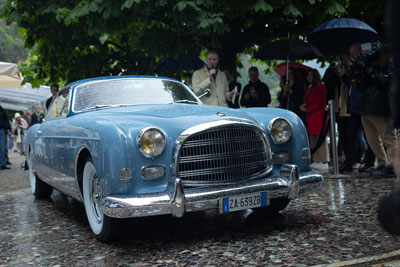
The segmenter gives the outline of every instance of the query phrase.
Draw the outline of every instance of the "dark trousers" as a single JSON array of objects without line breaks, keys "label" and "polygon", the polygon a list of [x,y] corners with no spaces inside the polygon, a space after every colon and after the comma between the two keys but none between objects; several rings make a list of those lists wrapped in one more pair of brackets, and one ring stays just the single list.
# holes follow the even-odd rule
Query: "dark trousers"
[{"label": "dark trousers", "polygon": [[[367,147],[364,151],[364,153],[363,164],[364,162],[366,166],[374,166],[375,162],[375,156],[370,146],[366,140],[365,134],[363,131],[363,137],[367,145]],[[365,149],[365,146],[364,147]]]},{"label": "dark trousers", "polygon": [[338,128],[339,134],[339,139],[341,139],[342,148],[345,156],[345,160],[344,165],[351,166],[355,163],[360,162],[362,157],[363,151],[363,146],[360,133],[362,128],[361,120],[360,116],[353,116],[349,117],[337,117]]}]

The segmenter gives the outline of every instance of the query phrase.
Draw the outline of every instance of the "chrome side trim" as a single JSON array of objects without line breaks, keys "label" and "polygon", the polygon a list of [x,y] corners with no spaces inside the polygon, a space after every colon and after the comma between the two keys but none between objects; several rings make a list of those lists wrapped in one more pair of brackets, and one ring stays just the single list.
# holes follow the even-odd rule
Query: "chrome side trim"
[{"label": "chrome side trim", "polygon": [[44,136],[42,135],[39,137],[44,138],[61,139],[72,139],[79,140],[96,141],[100,141],[100,138],[92,138],[82,137],[66,136]]},{"label": "chrome side trim", "polygon": [[304,172],[299,174],[297,166],[287,164],[282,166],[280,176],[264,178],[231,185],[218,186],[205,188],[184,188],[180,179],[176,179],[174,185],[173,192],[167,191],[155,194],[144,194],[133,196],[106,196],[101,201],[101,210],[108,216],[118,218],[140,217],[166,214],[170,214],[177,217],[182,217],[184,213],[212,209],[219,210],[219,202],[222,197],[238,195],[256,192],[267,191],[271,199],[282,197],[288,197],[292,199],[307,195],[312,192],[319,190],[323,183],[323,176],[315,171]]}]

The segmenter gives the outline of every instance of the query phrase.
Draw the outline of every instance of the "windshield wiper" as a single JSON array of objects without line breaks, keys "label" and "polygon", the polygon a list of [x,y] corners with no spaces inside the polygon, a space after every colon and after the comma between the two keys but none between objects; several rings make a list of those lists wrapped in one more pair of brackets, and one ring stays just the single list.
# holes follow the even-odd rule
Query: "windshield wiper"
[{"label": "windshield wiper", "polygon": [[97,105],[95,106],[89,107],[81,110],[81,111],[85,111],[90,110],[101,108],[113,107],[115,105]]},{"label": "windshield wiper", "polygon": [[183,103],[194,104],[198,104],[198,102],[197,101],[185,100],[177,100],[173,102],[176,103]]}]

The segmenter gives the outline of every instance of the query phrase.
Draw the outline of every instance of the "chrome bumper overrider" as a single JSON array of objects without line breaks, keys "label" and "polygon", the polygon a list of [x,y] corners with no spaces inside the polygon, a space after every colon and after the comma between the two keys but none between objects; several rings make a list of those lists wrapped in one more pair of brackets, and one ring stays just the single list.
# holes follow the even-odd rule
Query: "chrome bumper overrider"
[{"label": "chrome bumper overrider", "polygon": [[281,197],[286,197],[293,199],[306,195],[319,189],[323,183],[323,176],[315,171],[304,172],[299,174],[298,167],[295,165],[284,164],[280,170],[280,176],[254,180],[237,184],[204,188],[189,188],[183,189],[183,185],[181,179],[176,179],[168,189],[164,192],[156,194],[144,194],[133,197],[119,196],[107,196],[101,200],[101,208],[104,214],[110,217],[120,218],[139,217],[167,214],[171,214],[176,217],[182,217],[186,211],[188,212],[219,208],[219,201],[222,197],[246,194],[256,192],[267,191],[270,199]]}]

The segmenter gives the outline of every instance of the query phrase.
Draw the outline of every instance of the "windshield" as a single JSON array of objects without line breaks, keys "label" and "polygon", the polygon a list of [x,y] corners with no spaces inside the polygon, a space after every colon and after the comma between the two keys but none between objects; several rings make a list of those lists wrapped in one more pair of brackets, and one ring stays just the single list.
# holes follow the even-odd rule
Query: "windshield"
[{"label": "windshield", "polygon": [[166,104],[174,102],[183,103],[199,103],[190,91],[182,83],[174,81],[155,78],[123,78],[119,79],[112,79],[95,81],[80,85],[76,88],[74,98],[73,109],[75,112],[90,108],[111,106],[124,105],[155,104]]}]

